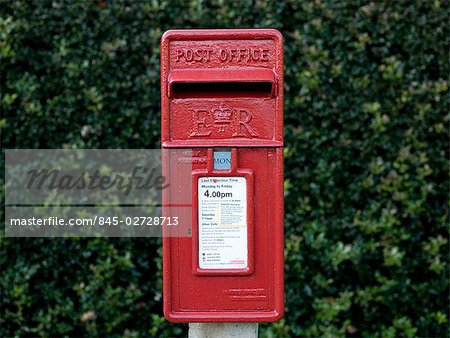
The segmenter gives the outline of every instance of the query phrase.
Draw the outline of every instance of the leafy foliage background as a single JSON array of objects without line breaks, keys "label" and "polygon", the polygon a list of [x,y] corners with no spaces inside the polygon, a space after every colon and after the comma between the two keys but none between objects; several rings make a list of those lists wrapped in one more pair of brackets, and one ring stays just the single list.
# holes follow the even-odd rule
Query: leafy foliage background
[{"label": "leafy foliage background", "polygon": [[[3,148],[156,148],[160,146],[159,75],[159,40],[164,30],[176,28],[224,28],[271,27],[279,29],[285,37],[286,237],[286,317],[279,323],[259,325],[261,337],[316,336],[380,337],[449,336],[449,280],[448,177],[449,121],[449,4],[446,0],[420,1],[257,1],[161,1],[2,1],[0,14],[1,96],[2,116],[0,120]],[[25,239],[1,238],[1,307],[0,336],[186,336],[186,326],[167,323],[162,316],[160,240],[154,239]]]}]

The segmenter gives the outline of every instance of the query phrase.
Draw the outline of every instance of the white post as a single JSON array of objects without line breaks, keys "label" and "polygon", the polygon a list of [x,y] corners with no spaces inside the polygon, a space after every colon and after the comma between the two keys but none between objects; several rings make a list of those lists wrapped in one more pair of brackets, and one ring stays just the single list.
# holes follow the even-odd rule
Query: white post
[{"label": "white post", "polygon": [[258,338],[258,323],[189,323],[189,331],[188,338]]}]

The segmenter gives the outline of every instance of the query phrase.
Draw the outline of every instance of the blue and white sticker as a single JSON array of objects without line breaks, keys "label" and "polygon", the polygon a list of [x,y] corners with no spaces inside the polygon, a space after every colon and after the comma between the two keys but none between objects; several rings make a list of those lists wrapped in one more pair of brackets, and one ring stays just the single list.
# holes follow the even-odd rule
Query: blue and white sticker
[{"label": "blue and white sticker", "polygon": [[222,170],[226,170],[231,168],[231,152],[229,151],[214,151],[214,169]]}]

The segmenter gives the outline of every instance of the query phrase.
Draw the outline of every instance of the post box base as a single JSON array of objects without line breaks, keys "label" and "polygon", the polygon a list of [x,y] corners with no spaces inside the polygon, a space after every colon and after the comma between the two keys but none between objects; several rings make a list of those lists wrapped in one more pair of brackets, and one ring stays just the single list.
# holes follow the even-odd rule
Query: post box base
[{"label": "post box base", "polygon": [[189,323],[189,331],[188,338],[258,338],[258,323],[238,323],[240,324],[232,323]]},{"label": "post box base", "polygon": [[208,323],[209,322],[227,323],[234,322],[274,322],[279,321],[283,316],[283,311],[251,312],[243,311],[237,312],[222,312],[218,313],[208,312],[176,312],[164,313],[165,318],[171,322],[177,323],[196,322]]}]

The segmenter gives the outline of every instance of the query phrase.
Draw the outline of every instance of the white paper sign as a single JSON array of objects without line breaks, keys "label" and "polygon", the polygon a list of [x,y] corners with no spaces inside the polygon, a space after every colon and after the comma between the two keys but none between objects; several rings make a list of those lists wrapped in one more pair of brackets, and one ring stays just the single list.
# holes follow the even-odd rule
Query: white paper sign
[{"label": "white paper sign", "polygon": [[247,216],[247,190],[246,179],[243,177],[201,177],[198,181],[198,192],[199,266],[202,269],[242,269],[248,266]]}]

